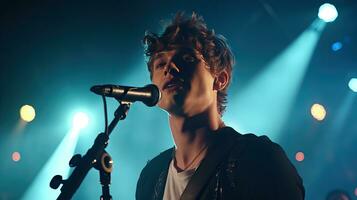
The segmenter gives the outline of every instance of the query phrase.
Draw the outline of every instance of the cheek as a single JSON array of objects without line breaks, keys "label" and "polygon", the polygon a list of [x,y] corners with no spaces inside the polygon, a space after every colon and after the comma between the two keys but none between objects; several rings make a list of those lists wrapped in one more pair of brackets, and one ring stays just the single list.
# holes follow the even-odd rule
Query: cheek
[{"label": "cheek", "polygon": [[210,90],[213,90],[213,85],[214,79],[211,74],[207,71],[206,70],[202,70],[198,73],[199,75],[194,79],[195,81],[194,85],[195,84],[199,86],[199,89],[204,90],[201,92],[206,92]]},{"label": "cheek", "polygon": [[193,78],[192,85],[192,94],[197,101],[200,100],[209,101],[209,99],[213,98],[212,96],[214,95],[213,84],[213,77],[212,79],[210,75],[206,76],[201,76],[194,79]]},{"label": "cheek", "polygon": [[159,86],[160,81],[158,77],[159,77],[156,73],[152,73],[154,74],[151,74],[151,82],[156,85]]}]

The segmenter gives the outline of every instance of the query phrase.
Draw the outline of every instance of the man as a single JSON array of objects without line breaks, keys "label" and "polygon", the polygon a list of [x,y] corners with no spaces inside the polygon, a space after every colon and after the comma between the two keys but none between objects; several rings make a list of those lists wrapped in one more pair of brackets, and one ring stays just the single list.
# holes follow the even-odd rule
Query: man
[{"label": "man", "polygon": [[202,18],[194,14],[190,17],[186,17],[180,12],[161,35],[148,33],[143,40],[146,45],[146,54],[149,58],[148,67],[152,82],[158,86],[163,96],[157,106],[168,112],[169,123],[175,146],[165,151],[150,161],[142,171],[137,186],[136,199],[163,199],[167,200],[180,199],[251,199],[258,200],[262,199],[287,200],[304,199],[304,190],[301,179],[279,145],[272,142],[266,137],[258,137],[252,134],[242,135],[224,124],[221,118],[225,109],[226,97],[226,92],[231,79],[231,72],[234,61],[232,53],[223,37],[208,29]]}]

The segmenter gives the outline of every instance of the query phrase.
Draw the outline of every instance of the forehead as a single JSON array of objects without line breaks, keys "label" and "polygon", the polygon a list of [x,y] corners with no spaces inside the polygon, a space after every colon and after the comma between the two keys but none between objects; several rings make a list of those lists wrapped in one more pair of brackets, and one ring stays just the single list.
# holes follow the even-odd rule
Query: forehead
[{"label": "forehead", "polygon": [[160,59],[165,57],[174,55],[176,52],[176,50],[163,50],[165,51],[161,51],[154,54],[151,58],[153,61],[156,60]]},{"label": "forehead", "polygon": [[190,54],[201,55],[200,52],[193,48],[185,47],[175,47],[173,48],[167,49],[157,52],[151,57],[151,61],[153,61],[158,60],[158,59],[172,56],[176,54],[186,54],[184,53]]}]

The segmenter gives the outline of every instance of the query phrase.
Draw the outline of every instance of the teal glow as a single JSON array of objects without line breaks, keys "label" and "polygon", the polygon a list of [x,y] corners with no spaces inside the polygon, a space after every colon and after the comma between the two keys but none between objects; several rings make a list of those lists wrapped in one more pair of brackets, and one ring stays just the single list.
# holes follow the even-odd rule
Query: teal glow
[{"label": "teal glow", "polygon": [[73,120],[73,127],[76,129],[82,129],[87,127],[89,122],[89,118],[87,114],[83,112],[78,112],[74,115]]},{"label": "teal glow", "polygon": [[75,148],[77,143],[79,133],[78,129],[71,129],[68,133],[57,148],[51,157],[43,167],[32,183],[26,191],[22,198],[23,200],[44,199],[56,199],[60,193],[60,189],[54,190],[49,187],[49,183],[54,175],[61,175],[65,179],[67,178],[70,169],[68,163],[74,153]]},{"label": "teal glow", "polygon": [[321,179],[321,175],[323,175],[324,171],[329,165],[328,161],[326,161],[326,157],[331,157],[328,155],[335,150],[333,149],[340,149],[342,144],[346,144],[345,140],[349,140],[351,138],[345,136],[344,128],[348,122],[348,116],[352,113],[354,104],[356,100],[355,93],[349,92],[343,99],[335,113],[332,116],[331,125],[328,130],[328,131],[321,135],[319,142],[319,146],[322,146],[324,148],[317,148],[314,153],[315,155],[311,161],[311,168],[306,175],[306,183],[310,183],[304,187],[310,187],[310,188],[314,187],[313,184],[320,184]]},{"label": "teal glow", "polygon": [[[230,103],[228,111],[231,111],[232,113],[227,112],[225,120],[232,126],[238,129],[238,125],[241,132],[253,132],[259,135],[267,135],[274,140],[278,138],[280,131],[286,120],[289,120],[289,112],[294,103],[298,91],[302,82],[310,60],[321,33],[326,23],[316,19],[309,28],[305,31],[285,50],[277,57],[268,64],[261,73],[256,76],[243,90],[237,92],[236,96],[229,100]],[[234,119],[234,122],[229,119]]]},{"label": "teal glow", "polygon": [[337,10],[334,5],[328,3],[324,3],[326,4],[321,5],[319,9],[318,16],[320,19],[326,22],[332,22],[338,17],[338,13]]}]

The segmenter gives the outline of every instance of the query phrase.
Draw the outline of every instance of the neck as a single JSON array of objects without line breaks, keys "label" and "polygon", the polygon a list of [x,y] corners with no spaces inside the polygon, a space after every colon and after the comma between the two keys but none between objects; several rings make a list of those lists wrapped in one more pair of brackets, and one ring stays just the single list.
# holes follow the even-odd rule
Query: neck
[{"label": "neck", "polygon": [[[205,152],[201,152],[204,148],[208,146],[210,141],[210,136],[212,132],[224,126],[224,124],[220,116],[217,112],[208,111],[192,117],[186,117],[171,115],[169,116],[170,126],[173,137],[176,147],[176,156],[175,154],[177,168],[181,169],[185,169],[188,164],[195,166],[194,163],[190,163],[193,159],[198,160],[195,162],[200,162],[205,155]],[[196,158],[199,153],[200,158]]]}]

